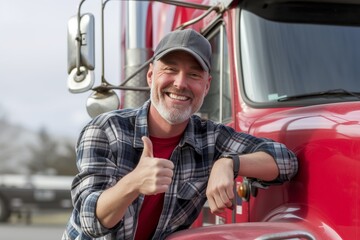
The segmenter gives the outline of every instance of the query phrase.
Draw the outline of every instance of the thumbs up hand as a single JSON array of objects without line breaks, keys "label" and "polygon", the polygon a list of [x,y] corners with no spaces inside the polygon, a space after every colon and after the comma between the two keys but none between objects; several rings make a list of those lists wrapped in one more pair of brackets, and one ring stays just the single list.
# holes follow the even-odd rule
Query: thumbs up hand
[{"label": "thumbs up hand", "polygon": [[142,139],[144,144],[144,148],[139,162],[133,173],[137,175],[137,179],[139,180],[139,193],[147,195],[151,195],[164,192],[168,189],[172,179],[173,175],[174,164],[170,160],[161,158],[154,158],[152,141],[149,138],[144,136]]}]

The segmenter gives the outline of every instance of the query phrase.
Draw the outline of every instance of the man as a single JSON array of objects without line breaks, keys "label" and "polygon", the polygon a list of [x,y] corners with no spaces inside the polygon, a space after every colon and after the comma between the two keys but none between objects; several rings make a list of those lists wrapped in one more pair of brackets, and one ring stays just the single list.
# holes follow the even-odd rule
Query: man
[{"label": "man", "polygon": [[204,203],[208,200],[212,213],[219,213],[232,206],[234,177],[238,174],[268,181],[286,182],[297,173],[297,161],[295,155],[283,145],[267,139],[256,138],[250,135],[235,132],[232,128],[209,121],[203,120],[193,114],[199,110],[210,87],[211,78],[210,71],[211,47],[206,38],[192,30],[179,30],[169,34],[162,39],[156,49],[147,74],[147,80],[151,90],[151,98],[141,108],[115,111],[101,115],[89,123],[80,134],[77,147],[77,165],[80,173],[75,177],[72,187],[74,210],[62,239],[162,239],[176,231],[188,228],[198,216]]}]

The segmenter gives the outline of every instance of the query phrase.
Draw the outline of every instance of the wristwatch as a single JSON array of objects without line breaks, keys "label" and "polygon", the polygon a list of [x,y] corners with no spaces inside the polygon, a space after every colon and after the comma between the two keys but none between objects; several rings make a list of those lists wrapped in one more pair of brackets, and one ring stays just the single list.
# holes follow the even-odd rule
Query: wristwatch
[{"label": "wristwatch", "polygon": [[240,158],[238,154],[232,153],[228,153],[227,152],[223,153],[220,157],[221,158],[229,158],[233,160],[233,165],[234,177],[235,179],[238,175],[240,166]]}]

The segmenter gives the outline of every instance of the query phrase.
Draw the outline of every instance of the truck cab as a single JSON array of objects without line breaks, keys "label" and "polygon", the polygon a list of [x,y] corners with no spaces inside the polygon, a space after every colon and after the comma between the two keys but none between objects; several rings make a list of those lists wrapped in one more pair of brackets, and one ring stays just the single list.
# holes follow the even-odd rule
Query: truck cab
[{"label": "truck cab", "polygon": [[[146,69],[146,62],[157,43],[166,32],[179,28],[193,28],[209,39],[213,49],[212,68],[211,73],[213,78],[211,88],[198,114],[204,118],[227,124],[237,130],[281,142],[295,152],[299,160],[299,171],[295,178],[285,184],[268,185],[258,180],[238,177],[236,181],[238,194],[235,208],[220,216],[212,215],[206,206],[192,228],[173,234],[169,239],[346,239],[360,239],[360,200],[359,196],[360,160],[360,44],[360,0],[237,0],[220,2],[195,0],[186,2],[162,0],[143,3],[147,20],[141,24],[146,41],[143,45],[130,48],[124,47],[126,53],[137,51],[146,52],[144,59],[138,62],[138,70],[126,74],[127,79],[115,87],[103,80],[98,87],[93,87],[91,80],[83,90],[90,90],[108,100],[114,98],[113,90],[120,89],[120,101],[112,105],[126,108],[127,98],[135,97],[142,102],[147,99],[146,79],[136,78],[137,84],[129,86],[127,82]],[[86,62],[80,60],[90,52],[79,52],[77,65],[73,64],[68,70],[80,69],[80,65],[86,69],[92,70]],[[70,74],[70,91],[73,82]],[[139,92],[145,94],[140,100]],[[128,61],[133,62],[127,54]]]}]

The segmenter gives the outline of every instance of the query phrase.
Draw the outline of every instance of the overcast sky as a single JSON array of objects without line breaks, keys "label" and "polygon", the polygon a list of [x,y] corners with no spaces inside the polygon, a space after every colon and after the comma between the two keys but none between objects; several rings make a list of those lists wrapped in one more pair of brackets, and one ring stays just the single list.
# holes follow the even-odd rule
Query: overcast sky
[{"label": "overcast sky", "polygon": [[[86,111],[86,100],[90,93],[72,94],[67,90],[67,20],[76,13],[79,0],[20,0],[10,1],[0,0],[0,82],[1,86],[0,101],[0,117],[6,115],[7,120],[36,131],[44,126],[49,132],[59,135],[77,137],[81,129],[90,119]],[[100,0],[90,0],[84,3],[84,10],[91,11],[96,8],[92,6],[99,6]],[[119,71],[114,65],[106,68],[110,70],[109,75],[113,74],[116,78]],[[96,66],[96,71],[100,72],[100,65],[97,59]],[[100,84],[98,76],[95,84]],[[98,28],[96,34],[100,33]],[[98,53],[97,58],[101,57]]]}]

